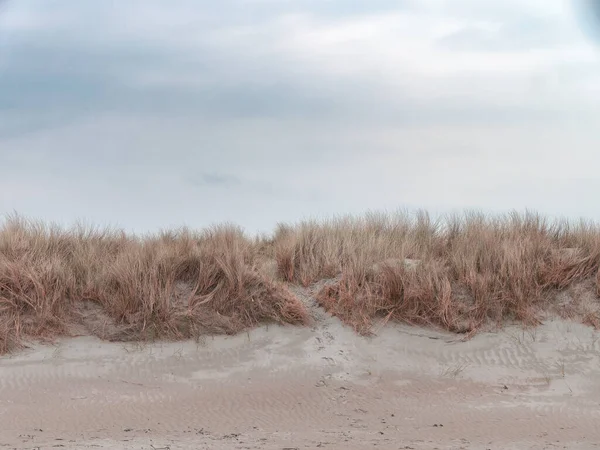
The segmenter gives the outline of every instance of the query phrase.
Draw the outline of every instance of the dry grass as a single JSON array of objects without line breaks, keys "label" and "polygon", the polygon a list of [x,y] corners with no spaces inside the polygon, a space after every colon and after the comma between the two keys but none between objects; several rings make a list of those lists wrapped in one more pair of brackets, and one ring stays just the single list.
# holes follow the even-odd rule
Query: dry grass
[{"label": "dry grass", "polygon": [[78,227],[66,230],[10,216],[0,229],[0,352],[19,344],[24,337],[40,338],[72,333],[76,326],[86,326],[87,331],[109,339],[185,338],[210,333],[234,333],[265,321],[305,325],[311,318],[304,306],[284,283],[309,285],[328,279],[317,299],[322,306],[362,333],[369,333],[376,318],[440,327],[451,331],[472,333],[486,325],[515,320],[534,326],[549,311],[596,326],[600,324],[600,229],[592,223],[550,222],[533,213],[488,217],[473,212],[434,222],[422,211],[414,216],[377,214],[279,226],[273,236],[249,239],[235,226],[226,225],[195,233],[186,229],[140,238],[117,231]]},{"label": "dry grass", "polygon": [[[432,221],[426,213],[420,211],[414,218],[405,214],[391,215],[370,215],[358,218],[347,217],[325,223],[305,222],[293,228],[281,226],[275,234],[275,251],[281,276],[288,281],[307,285],[323,278],[340,277],[338,282],[323,289],[317,298],[323,306],[362,333],[368,333],[375,318],[436,326],[456,332],[474,332],[485,324],[499,324],[507,320],[517,320],[529,325],[537,324],[542,315],[556,308],[556,295],[576,284],[592,279],[598,292],[600,257],[600,229],[589,223],[549,222],[535,213],[517,214],[491,218],[475,213],[449,217],[437,222]],[[596,291],[594,308],[587,302],[584,322],[598,323],[598,304]],[[571,306],[569,316],[576,316],[581,312]]]},{"label": "dry grass", "polygon": [[127,236],[121,232],[80,228],[66,231],[11,216],[0,230],[0,351],[6,351],[20,342],[22,337],[49,337],[67,333],[84,319],[79,313],[84,305],[94,304],[98,313],[94,317],[86,316],[85,320],[98,321],[98,315],[104,315],[112,322],[101,327],[113,327],[113,338],[177,338],[194,337],[208,333],[234,333],[263,321],[298,324],[308,323],[309,316],[301,302],[293,296],[283,284],[267,279],[253,267],[257,246],[233,226],[218,227],[199,233],[183,230],[141,239]]}]

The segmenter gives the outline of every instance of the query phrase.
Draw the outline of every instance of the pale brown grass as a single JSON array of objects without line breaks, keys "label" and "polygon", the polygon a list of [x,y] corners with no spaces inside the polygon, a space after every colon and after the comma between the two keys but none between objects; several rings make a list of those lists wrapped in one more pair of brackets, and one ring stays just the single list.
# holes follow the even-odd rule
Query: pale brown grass
[{"label": "pale brown grass", "polygon": [[0,352],[18,344],[23,337],[49,337],[69,333],[69,329],[81,319],[76,311],[85,302],[93,302],[127,333],[127,338],[176,338],[195,337],[207,333],[234,333],[264,321],[298,324],[308,323],[309,316],[301,302],[293,296],[283,284],[267,279],[253,267],[257,246],[235,227],[226,225],[195,233],[185,229],[144,238],[135,238],[116,231],[97,230],[80,227],[68,231],[15,217],[9,217],[0,230]]},{"label": "pale brown grass", "polygon": [[[324,288],[318,296],[319,302],[328,310],[361,332],[368,333],[375,318],[438,326],[452,331],[473,332],[485,324],[516,320],[534,326],[545,313],[554,309],[553,301],[557,293],[574,284],[593,278],[598,288],[600,260],[600,230],[595,224],[585,223],[549,222],[535,213],[490,217],[476,213],[454,216],[435,222],[423,211],[412,217],[406,214],[348,217],[322,223],[304,222],[294,227],[280,226],[275,235],[275,251],[281,276],[288,281],[308,285],[320,279],[339,276],[339,281]],[[597,323],[597,317],[589,317],[589,304],[586,322]]]},{"label": "pale brown grass", "polygon": [[489,217],[474,212],[434,221],[424,212],[414,214],[371,214],[320,222],[308,221],[293,225],[279,225],[271,237],[248,238],[235,226],[225,225],[198,232],[184,229],[139,238],[119,231],[77,227],[67,230],[10,216],[0,228],[0,351],[5,351],[25,339],[69,334],[82,319],[81,305],[92,305],[123,331],[110,336],[132,339],[197,337],[209,333],[235,333],[266,321],[304,325],[311,319],[305,307],[284,284],[310,285],[328,279],[316,298],[323,307],[362,333],[369,333],[377,318],[444,328],[456,332],[472,333],[487,325],[499,325],[511,319],[533,326],[551,312],[597,326],[600,322],[600,229],[593,223],[550,222],[534,213]]}]

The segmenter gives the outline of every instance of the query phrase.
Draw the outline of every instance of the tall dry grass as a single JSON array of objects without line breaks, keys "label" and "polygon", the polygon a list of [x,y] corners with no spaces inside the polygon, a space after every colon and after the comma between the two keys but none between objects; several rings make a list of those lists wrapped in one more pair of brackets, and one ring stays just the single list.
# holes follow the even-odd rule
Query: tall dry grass
[{"label": "tall dry grass", "polygon": [[[0,229],[0,352],[8,350],[24,337],[48,337],[67,333],[85,319],[96,321],[105,316],[111,323],[105,325],[121,331],[121,338],[165,337],[170,338],[195,337],[205,333],[234,333],[265,320],[297,324],[307,323],[309,317],[303,305],[282,284],[270,280],[257,271],[253,265],[258,246],[235,227],[226,225],[196,233],[185,229],[144,238],[129,236],[122,232],[81,227],[65,230],[16,217],[9,217]],[[80,315],[83,306],[92,304],[93,317]]]},{"label": "tall dry grass", "polygon": [[316,298],[321,305],[360,332],[369,333],[376,318],[440,327],[457,332],[473,332],[487,325],[513,320],[536,325],[546,314],[555,313],[600,327],[600,227],[588,222],[549,221],[534,213],[490,217],[474,212],[433,221],[425,211],[414,214],[374,214],[278,226],[272,236],[249,239],[236,226],[224,225],[197,232],[184,229],[139,238],[117,230],[106,230],[80,226],[67,230],[14,216],[6,219],[0,228],[0,352],[19,344],[24,337],[48,337],[71,333],[80,325],[97,335],[112,339],[185,338],[210,333],[234,333],[264,321],[305,324],[311,319],[305,307],[284,283],[309,285],[328,279]]},{"label": "tall dry grass", "polygon": [[[325,308],[362,332],[369,332],[375,318],[438,326],[454,331],[472,332],[487,324],[513,320],[534,324],[547,312],[557,307],[555,300],[557,293],[579,283],[592,281],[598,292],[600,257],[600,230],[595,224],[583,222],[575,224],[562,221],[550,222],[534,213],[489,217],[475,212],[434,221],[424,211],[412,216],[405,214],[387,215],[373,214],[360,217],[347,217],[325,222],[303,222],[295,226],[279,226],[275,233],[274,249],[281,277],[287,281],[307,285],[324,278],[339,277],[320,292],[318,300]],[[593,305],[587,304],[585,322],[600,323],[600,308],[596,299]],[[578,315],[576,306],[568,309],[570,315]]]}]

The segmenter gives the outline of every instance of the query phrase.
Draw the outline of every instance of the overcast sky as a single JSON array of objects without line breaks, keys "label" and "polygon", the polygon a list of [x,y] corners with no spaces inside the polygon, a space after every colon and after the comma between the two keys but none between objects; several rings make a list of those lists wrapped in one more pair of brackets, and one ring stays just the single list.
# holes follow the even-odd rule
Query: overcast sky
[{"label": "overcast sky", "polygon": [[580,20],[591,11],[575,10],[571,0],[133,0],[114,2],[102,0],[0,0],[0,214],[12,212],[66,224],[79,220],[144,232],[177,225],[201,227],[217,222],[232,221],[251,231],[271,230],[277,222],[366,211],[424,208],[436,213],[471,208],[497,212],[528,208],[552,215],[600,219],[600,50],[591,21]]}]

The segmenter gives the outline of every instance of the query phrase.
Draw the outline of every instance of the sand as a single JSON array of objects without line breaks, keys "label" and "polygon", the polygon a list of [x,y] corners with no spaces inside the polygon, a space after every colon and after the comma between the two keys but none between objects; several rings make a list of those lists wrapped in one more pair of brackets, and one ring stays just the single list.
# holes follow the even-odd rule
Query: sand
[{"label": "sand", "polygon": [[88,336],[58,340],[52,345],[30,344],[28,348],[0,359],[0,448],[37,449],[284,449],[583,449],[600,448],[600,334],[583,325],[555,320],[529,331],[510,325],[497,332],[480,334],[463,343],[460,336],[412,327],[387,324],[374,337],[363,338],[315,308],[316,324],[311,328],[268,326],[233,337],[210,337],[200,342],[154,343],[150,344],[110,343]]}]

